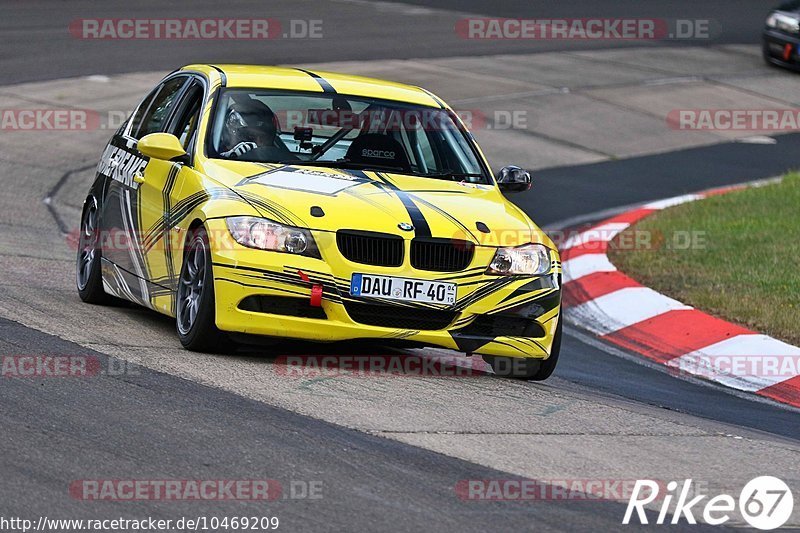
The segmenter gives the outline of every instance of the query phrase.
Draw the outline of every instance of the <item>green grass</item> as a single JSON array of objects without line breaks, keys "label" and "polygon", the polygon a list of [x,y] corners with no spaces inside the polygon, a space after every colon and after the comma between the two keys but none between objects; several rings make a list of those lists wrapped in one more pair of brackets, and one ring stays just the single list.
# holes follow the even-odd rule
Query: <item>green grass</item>
[{"label": "green grass", "polygon": [[[738,191],[670,208],[652,215],[621,234],[611,243],[609,255],[613,263],[621,270],[646,286],[714,315],[795,344],[800,344],[800,173],[787,174],[781,183]],[[645,249],[624,244],[635,235],[641,237],[654,236],[651,241],[660,245]],[[695,245],[683,250],[684,237],[696,231]]]}]

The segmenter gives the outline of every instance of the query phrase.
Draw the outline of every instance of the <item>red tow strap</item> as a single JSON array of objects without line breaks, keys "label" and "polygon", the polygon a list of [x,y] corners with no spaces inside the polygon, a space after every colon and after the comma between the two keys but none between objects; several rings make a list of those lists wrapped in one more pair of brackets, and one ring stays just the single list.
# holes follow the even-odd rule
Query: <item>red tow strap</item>
[{"label": "red tow strap", "polygon": [[322,296],[323,292],[323,286],[316,284],[311,287],[310,305],[314,307],[321,307]]},{"label": "red tow strap", "polygon": [[[310,305],[314,307],[321,307],[322,296],[323,292],[323,286],[318,284],[313,284],[311,288],[310,301]],[[297,273],[303,281],[307,283],[311,283],[309,276],[300,270],[298,270]]]}]

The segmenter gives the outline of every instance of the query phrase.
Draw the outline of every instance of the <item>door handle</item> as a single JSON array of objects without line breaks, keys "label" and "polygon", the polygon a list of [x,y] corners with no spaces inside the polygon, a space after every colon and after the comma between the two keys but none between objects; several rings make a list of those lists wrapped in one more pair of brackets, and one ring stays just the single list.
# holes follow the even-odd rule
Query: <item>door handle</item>
[{"label": "door handle", "polygon": [[133,176],[133,178],[134,182],[140,184],[144,183],[145,179],[145,177],[142,172],[135,172]]}]

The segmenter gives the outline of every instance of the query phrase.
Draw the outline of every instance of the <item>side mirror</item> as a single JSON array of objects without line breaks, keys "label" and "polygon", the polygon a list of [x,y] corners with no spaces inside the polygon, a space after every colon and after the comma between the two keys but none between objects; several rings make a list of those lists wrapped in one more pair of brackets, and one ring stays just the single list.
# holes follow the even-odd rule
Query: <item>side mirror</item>
[{"label": "side mirror", "polygon": [[497,175],[497,182],[500,190],[507,193],[522,192],[529,190],[532,184],[532,179],[529,172],[517,166],[510,165],[502,168]]},{"label": "side mirror", "polygon": [[139,140],[137,146],[138,151],[144,155],[155,159],[169,161],[175,160],[181,162],[187,162],[187,153],[176,136],[166,133],[152,133]]}]

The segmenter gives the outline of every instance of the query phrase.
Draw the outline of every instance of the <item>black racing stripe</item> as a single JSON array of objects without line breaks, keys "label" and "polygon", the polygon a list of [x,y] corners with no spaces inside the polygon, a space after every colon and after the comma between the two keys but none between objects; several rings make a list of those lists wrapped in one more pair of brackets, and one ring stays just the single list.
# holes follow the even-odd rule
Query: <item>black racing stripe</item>
[{"label": "black racing stripe", "polygon": [[[164,237],[164,249],[166,269],[169,280],[167,285],[170,289],[170,312],[175,312],[177,300],[177,279],[175,272],[172,255],[172,240],[167,233]],[[162,192],[162,199],[165,213],[170,213],[172,208],[171,205],[171,195],[181,168],[179,164],[173,164],[168,175],[168,179]],[[170,228],[165,228],[163,232],[168,233]],[[151,303],[153,296],[151,292]]]},{"label": "black racing stripe", "polygon": [[[233,270],[242,270],[262,274],[257,276],[236,272],[240,276],[255,279],[271,281],[277,282],[304,288],[308,287],[308,282],[303,281],[296,273],[286,274],[279,272],[250,267],[232,265],[221,263],[212,263],[216,267],[224,267]],[[339,292],[338,287],[327,280],[318,278],[315,276],[309,276],[309,279],[312,284],[318,284],[323,286],[323,293],[330,301],[339,301]]]},{"label": "black racing stripe", "polygon": [[415,196],[414,199],[433,210],[434,210],[444,217],[451,221],[451,223],[461,229],[467,235],[471,236],[474,241],[479,243],[479,240],[469,228],[461,222],[455,217],[446,211],[423,199]]},{"label": "black racing stripe", "polygon": [[541,324],[545,324],[549,322],[554,319],[557,319],[560,315],[561,314],[556,314],[541,322]]},{"label": "black racing stripe", "polygon": [[448,331],[460,352],[471,353],[483,347],[492,342],[493,342],[494,338],[488,337],[479,337],[464,335],[459,332]]},{"label": "black racing stripe", "polygon": [[509,347],[514,349],[523,354],[529,353],[519,347],[511,344],[507,342],[497,340],[497,338],[494,338],[491,342]]},{"label": "black racing stripe", "polygon": [[449,309],[445,304],[430,304],[419,302],[405,302],[394,300],[390,300],[379,298],[353,297],[346,296],[342,296],[342,301],[356,303],[371,303],[377,305],[383,305],[387,307],[403,308],[408,309],[441,310]]},{"label": "black racing stripe", "polygon": [[212,68],[216,70],[219,74],[221,79],[221,87],[226,87],[227,83],[227,77],[224,71],[220,68],[214,65],[210,65],[211,67]]},{"label": "black racing stripe", "polygon": [[[295,274],[299,270],[301,270],[308,275],[313,274],[317,276],[322,279],[334,280],[338,278],[330,274],[305,268],[295,267],[289,266],[285,266],[284,272],[288,274]],[[348,278],[339,278],[341,279],[348,280]]]},{"label": "black racing stripe", "polygon": [[437,103],[440,107],[440,108],[445,109],[446,107],[444,103],[437,97],[432,93],[426,89],[422,88],[423,91]]},{"label": "black racing stripe", "polygon": [[535,340],[531,338],[527,337],[518,337],[514,336],[516,337],[512,337],[513,341],[526,345],[530,346],[531,344],[539,348],[542,352],[548,353],[544,346]]},{"label": "black racing stripe", "polygon": [[556,289],[557,286],[551,275],[544,275],[518,288],[511,294],[505,297],[501,302],[504,302],[528,293],[541,291],[545,289]]},{"label": "black racing stripe", "polygon": [[512,277],[507,278],[500,278],[474,291],[464,298],[456,303],[453,307],[454,310],[462,310],[482,299],[504,288],[511,283],[517,281]]},{"label": "black racing stripe", "polygon": [[319,85],[320,85],[324,92],[329,93],[337,93],[334,87],[324,78],[318,74],[301,68],[297,68],[296,70],[303,72],[308,75],[315,79]]},{"label": "black racing stripe", "polygon": [[420,209],[409,195],[404,191],[400,189],[393,183],[379,172],[375,172],[376,176],[380,179],[382,184],[390,190],[400,199],[409,215],[411,222],[414,227],[415,237],[432,237],[430,227]]},{"label": "black racing stripe", "polygon": [[147,233],[142,243],[142,247],[147,252],[161,239],[169,228],[173,227],[183,220],[190,212],[210,198],[206,191],[200,191],[189,196],[177,204],[157,222],[154,225]]},{"label": "black racing stripe", "polygon": [[395,191],[395,192],[402,202],[410,217],[413,225],[416,237],[431,237],[432,235],[429,225],[416,204],[408,195],[408,194],[402,191]]},{"label": "black racing stripe", "polygon": [[363,170],[351,169],[343,169],[345,172],[356,177],[371,180],[371,179]]}]

